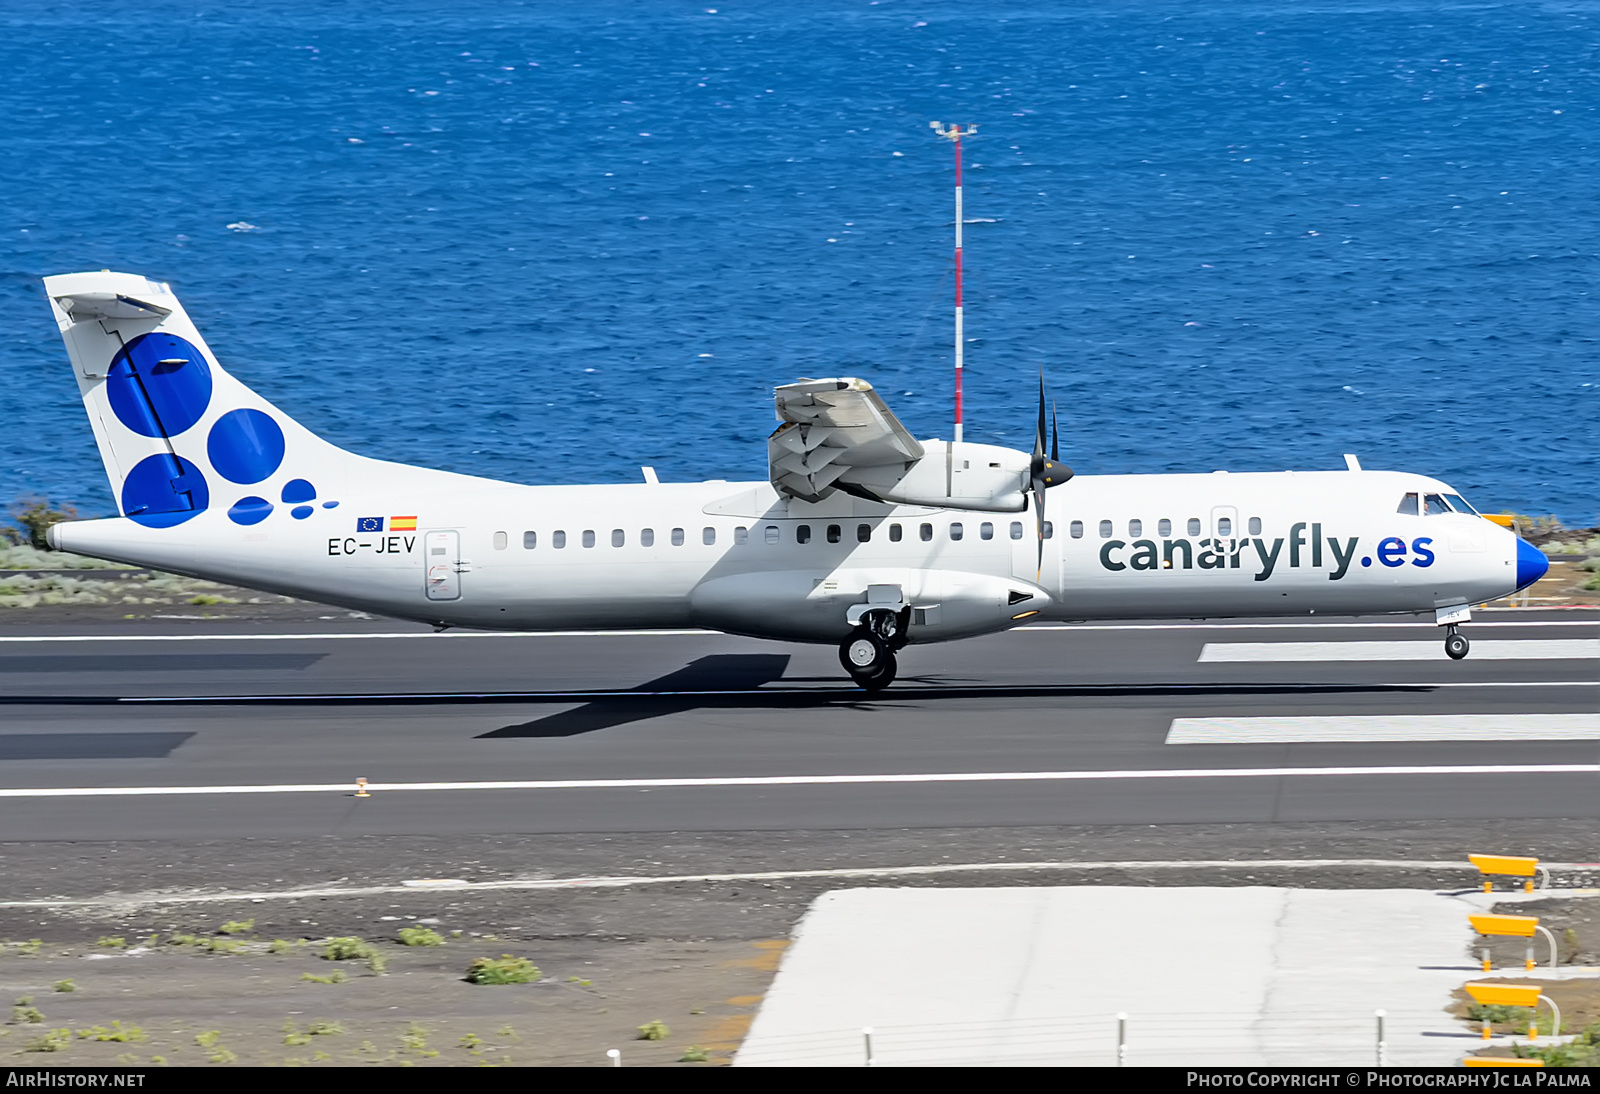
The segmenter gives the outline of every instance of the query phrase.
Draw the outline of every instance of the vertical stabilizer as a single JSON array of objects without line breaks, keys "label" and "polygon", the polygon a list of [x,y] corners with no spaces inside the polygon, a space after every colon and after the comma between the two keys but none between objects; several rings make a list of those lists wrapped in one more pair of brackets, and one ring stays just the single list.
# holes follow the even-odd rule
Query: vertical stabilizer
[{"label": "vertical stabilizer", "polygon": [[108,272],[55,275],[43,281],[70,358],[114,496],[123,515],[149,527],[175,527],[214,507],[225,510],[235,525],[255,524],[282,507],[298,519],[309,517],[322,498],[341,496],[350,455],[310,432],[222,369],[168,286],[140,276]]}]

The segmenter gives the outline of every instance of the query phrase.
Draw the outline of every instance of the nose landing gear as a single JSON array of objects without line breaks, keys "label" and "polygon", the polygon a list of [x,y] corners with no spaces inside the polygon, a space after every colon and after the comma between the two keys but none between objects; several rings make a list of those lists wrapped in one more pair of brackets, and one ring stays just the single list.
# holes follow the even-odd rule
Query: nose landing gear
[{"label": "nose landing gear", "polygon": [[1445,651],[1450,658],[1457,660],[1465,658],[1470,650],[1470,643],[1466,636],[1460,633],[1458,626],[1454,624],[1450,624],[1447,629],[1447,633],[1444,642]]},{"label": "nose landing gear", "polygon": [[878,692],[895,680],[897,670],[896,651],[905,645],[909,608],[898,612],[881,609],[865,613],[857,627],[853,629],[840,645],[839,654],[841,664],[857,685],[869,692]]}]

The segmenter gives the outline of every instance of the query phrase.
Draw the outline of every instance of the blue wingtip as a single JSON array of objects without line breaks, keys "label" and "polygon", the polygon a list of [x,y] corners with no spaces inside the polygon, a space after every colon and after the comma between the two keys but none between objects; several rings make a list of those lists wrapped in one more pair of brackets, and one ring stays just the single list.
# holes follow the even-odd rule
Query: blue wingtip
[{"label": "blue wingtip", "polygon": [[1548,559],[1540,550],[1525,540],[1518,538],[1516,571],[1517,591],[1524,589],[1545,576],[1549,567]]}]

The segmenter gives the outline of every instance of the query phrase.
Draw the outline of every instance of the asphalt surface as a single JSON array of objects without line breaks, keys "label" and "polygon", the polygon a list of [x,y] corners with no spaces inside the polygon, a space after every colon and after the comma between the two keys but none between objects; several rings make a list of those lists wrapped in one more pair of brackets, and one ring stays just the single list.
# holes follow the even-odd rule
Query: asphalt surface
[{"label": "asphalt surface", "polygon": [[[903,651],[900,682],[875,698],[847,686],[830,647],[779,645],[710,634],[437,636],[383,620],[322,620],[297,624],[215,621],[6,626],[0,648],[0,789],[351,784],[350,792],[0,798],[0,825],[7,841],[629,833],[726,833],[1130,825],[1212,825],[1591,818],[1600,813],[1600,777],[1591,770],[1215,777],[1206,771],[1275,768],[1596,765],[1597,741],[1454,742],[1171,746],[1164,739],[1173,718],[1260,715],[1593,713],[1600,705],[1597,660],[1198,663],[1205,642],[1437,640],[1435,628],[1369,620],[1294,626],[1125,625],[1039,629]],[[1176,770],[1192,777],[873,783],[382,790],[359,799],[353,783],[635,780]],[[1600,637],[1600,614],[1572,612],[1484,613],[1468,632],[1481,640]],[[66,640],[93,633],[118,641]]]}]

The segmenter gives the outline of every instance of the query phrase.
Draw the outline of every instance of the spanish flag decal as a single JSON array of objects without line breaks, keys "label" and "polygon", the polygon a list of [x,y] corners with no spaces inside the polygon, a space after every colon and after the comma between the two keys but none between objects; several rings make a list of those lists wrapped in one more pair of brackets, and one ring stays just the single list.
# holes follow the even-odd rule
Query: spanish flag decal
[{"label": "spanish flag decal", "polygon": [[417,526],[417,516],[393,516],[388,519],[390,532],[407,531],[415,531]]}]

